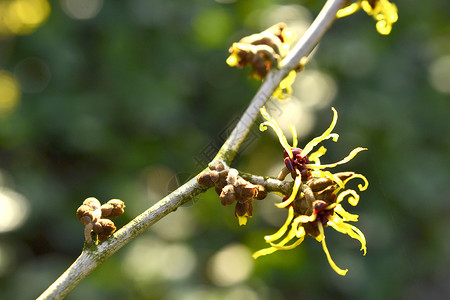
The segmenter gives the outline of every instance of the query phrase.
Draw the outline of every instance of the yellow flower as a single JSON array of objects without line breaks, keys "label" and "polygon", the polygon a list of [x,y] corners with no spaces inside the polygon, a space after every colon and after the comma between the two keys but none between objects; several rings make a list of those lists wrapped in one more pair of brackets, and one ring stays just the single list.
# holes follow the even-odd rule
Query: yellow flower
[{"label": "yellow flower", "polygon": [[387,35],[391,32],[393,23],[397,22],[398,18],[398,11],[397,6],[393,3],[391,3],[387,0],[359,0],[353,3],[337,12],[337,17],[340,18],[345,17],[354,13],[362,8],[367,14],[373,17],[376,22],[377,20],[376,27],[378,32],[383,35]]},{"label": "yellow flower", "polygon": [[289,98],[292,93],[292,84],[294,83],[296,76],[296,72],[297,71],[293,70],[281,81],[279,85],[275,91],[272,95],[272,97],[277,98],[280,100],[285,100]]},{"label": "yellow flower", "polygon": [[346,198],[351,205],[356,206],[359,200],[359,194],[354,190],[344,188],[348,181],[355,178],[361,178],[365,183],[357,185],[361,192],[368,188],[368,181],[363,175],[352,172],[338,173],[334,174],[323,169],[331,168],[349,161],[358,153],[367,149],[359,147],[350,152],[344,159],[332,164],[321,164],[320,157],[327,151],[323,146],[308,156],[315,146],[325,139],[331,138],[337,142],[338,134],[332,133],[337,121],[337,112],[333,107],[334,116],[330,127],[320,136],[313,139],[303,149],[297,148],[297,135],[294,127],[290,126],[293,137],[293,146],[289,145],[286,138],[277,123],[267,112],[263,106],[260,113],[267,120],[260,125],[260,130],[265,131],[269,125],[275,131],[284,149],[286,166],[278,177],[283,180],[289,172],[294,179],[292,194],[282,202],[275,205],[281,208],[288,208],[289,212],[285,223],[275,234],[264,237],[271,247],[254,252],[254,258],[272,253],[278,250],[287,250],[292,249],[301,244],[307,234],[314,237],[320,242],[331,266],[338,274],[345,275],[347,271],[339,268],[332,260],[325,241],[324,227],[331,226],[337,231],[347,234],[360,242],[365,255],[366,249],[366,242],[363,233],[353,225],[346,223],[348,221],[356,222],[359,217],[345,211],[340,203]]},{"label": "yellow flower", "polygon": [[[278,68],[281,61],[287,55],[294,40],[294,35],[292,31],[286,27],[285,23],[279,23],[272,26],[263,32],[244,37],[239,42],[235,43],[229,48],[230,55],[225,62],[231,67],[237,67],[241,68],[247,66],[251,66],[252,70],[250,76],[257,80],[264,80],[271,68]],[[297,68],[289,73],[287,77],[283,79],[273,96],[281,100],[287,99],[292,92],[292,85],[296,76],[296,72],[302,70],[303,66],[307,61],[303,58]]]}]

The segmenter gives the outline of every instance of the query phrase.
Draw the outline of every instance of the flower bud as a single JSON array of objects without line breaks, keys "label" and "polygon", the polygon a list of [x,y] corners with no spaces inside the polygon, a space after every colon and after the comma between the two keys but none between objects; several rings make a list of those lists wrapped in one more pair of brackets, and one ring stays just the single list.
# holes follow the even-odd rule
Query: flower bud
[{"label": "flower bud", "polygon": [[232,204],[236,199],[235,191],[233,186],[232,185],[228,185],[224,187],[221,192],[220,197],[221,202],[224,206]]},{"label": "flower bud", "polygon": [[268,194],[264,186],[260,185],[257,185],[257,192],[256,199],[259,200],[264,200],[262,199],[266,198],[267,194]]},{"label": "flower bud", "polygon": [[100,219],[98,223],[94,225],[94,232],[98,234],[98,238],[99,242],[101,242],[107,239],[111,234],[115,232],[116,228],[114,223],[110,220],[108,219]]},{"label": "flower bud", "polygon": [[241,203],[238,202],[236,205],[235,209],[235,213],[236,217],[240,217],[249,216],[249,217],[253,216],[253,209],[252,204],[251,202],[247,202]]},{"label": "flower bud", "polygon": [[219,160],[215,160],[208,165],[208,166],[210,170],[214,170],[219,172],[225,170],[225,166],[223,162]]},{"label": "flower bud", "polygon": [[83,205],[86,205],[92,208],[92,210],[94,210],[99,209],[101,205],[100,201],[93,197],[88,197],[83,203]]},{"label": "flower bud", "polygon": [[331,179],[327,178],[319,177],[321,178],[314,178],[308,181],[308,185],[312,190],[314,192],[318,192],[328,187],[329,186],[334,184],[334,183]]},{"label": "flower bud", "polygon": [[101,206],[102,216],[102,218],[107,218],[116,217],[124,213],[124,209],[125,205],[124,202],[118,199],[112,199],[105,204]]}]

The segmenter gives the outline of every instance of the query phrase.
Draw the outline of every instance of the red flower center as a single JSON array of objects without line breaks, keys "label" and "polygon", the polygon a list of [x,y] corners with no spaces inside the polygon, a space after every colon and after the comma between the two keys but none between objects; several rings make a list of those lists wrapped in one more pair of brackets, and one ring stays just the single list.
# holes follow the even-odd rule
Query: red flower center
[{"label": "red flower center", "polygon": [[290,158],[288,153],[285,150],[284,153],[285,158],[284,161],[286,166],[289,171],[294,174],[296,173],[295,170],[298,170],[300,173],[302,182],[305,182],[311,178],[312,176],[311,171],[306,168],[306,164],[310,164],[310,162],[307,155],[303,156],[301,155],[302,149],[298,148],[291,148],[292,153],[294,158]]}]

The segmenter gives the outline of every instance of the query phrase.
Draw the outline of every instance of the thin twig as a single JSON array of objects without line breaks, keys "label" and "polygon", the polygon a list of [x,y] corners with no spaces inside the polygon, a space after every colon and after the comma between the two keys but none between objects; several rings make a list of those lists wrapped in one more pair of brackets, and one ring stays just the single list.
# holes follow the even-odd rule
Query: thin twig
[{"label": "thin twig", "polygon": [[[193,178],[137,217],[105,241],[97,245],[85,246],[79,258],[37,299],[62,299],[88,275],[108,258],[123,246],[142,233],[152,225],[165,216],[206,189],[199,186],[195,178]],[[315,20],[290,53],[283,61],[280,70],[270,72],[229,137],[221,148],[215,159],[223,159],[227,164],[231,163],[258,116],[259,110],[268,100],[284,77],[297,66],[302,57],[308,56],[334,21],[336,13],[346,1],[342,0],[328,0]]]},{"label": "thin twig", "polygon": [[254,184],[264,186],[267,192],[277,193],[284,196],[289,195],[292,193],[293,182],[280,181],[274,178],[249,174],[250,173],[239,172],[239,175],[246,180]]}]

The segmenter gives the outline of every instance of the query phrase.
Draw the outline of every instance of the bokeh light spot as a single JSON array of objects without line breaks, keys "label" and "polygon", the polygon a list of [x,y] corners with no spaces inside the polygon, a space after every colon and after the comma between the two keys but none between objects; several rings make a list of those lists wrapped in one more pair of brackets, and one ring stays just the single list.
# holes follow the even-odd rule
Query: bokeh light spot
[{"label": "bokeh light spot", "polygon": [[439,58],[432,63],[429,68],[429,79],[432,86],[438,91],[445,94],[450,94],[450,55],[446,55]]},{"label": "bokeh light spot", "polygon": [[197,259],[192,249],[184,243],[177,243],[169,244],[158,238],[154,237],[148,235],[137,240],[128,249],[125,255],[123,266],[124,271],[128,277],[138,284],[146,284],[163,280],[180,280],[186,278],[191,275],[197,264]]},{"label": "bokeh light spot", "polygon": [[233,285],[241,282],[247,279],[252,272],[254,263],[251,253],[245,246],[238,244],[232,244],[225,247],[213,256],[208,263],[208,275],[212,282],[218,286],[222,286],[224,287]]},{"label": "bokeh light spot", "polygon": [[[267,110],[277,121],[284,133],[290,142],[292,139],[292,135],[289,126],[292,125],[296,128],[300,144],[304,137],[308,135],[312,130],[316,122],[316,118],[313,111],[295,97],[292,97],[290,100],[282,102],[276,101],[269,101],[266,106]],[[270,134],[276,135],[272,130]],[[294,94],[296,93],[294,89]]]},{"label": "bokeh light spot", "polygon": [[20,227],[24,222],[28,216],[29,212],[29,205],[26,199],[21,195],[9,189],[5,188],[0,188],[0,232],[7,232],[12,231]]},{"label": "bokeh light spot", "polygon": [[8,35],[15,34],[19,35],[31,33],[47,19],[50,13],[50,6],[47,0],[14,0],[10,1],[7,1],[0,4],[0,34]]},{"label": "bokeh light spot", "polygon": [[156,223],[151,227],[151,230],[166,240],[174,241],[177,240],[185,240],[193,235],[195,231],[195,223],[190,211],[187,209],[180,208],[177,211],[170,214]]},{"label": "bokeh light spot", "polygon": [[0,71],[0,115],[4,115],[11,112],[17,105],[20,99],[20,94],[21,94],[19,86],[17,82],[9,72],[5,71]]},{"label": "bokeh light spot", "polygon": [[173,244],[166,247],[163,252],[162,259],[163,260],[161,264],[162,265],[161,272],[165,279],[172,280],[180,280],[188,277],[192,273],[195,268],[197,260],[195,255],[192,249],[186,245],[180,243],[176,243],[178,244]]},{"label": "bokeh light spot", "polygon": [[91,19],[95,17],[100,11],[103,5],[103,0],[61,0],[61,6],[64,12],[70,17],[74,19],[78,19],[82,20]]},{"label": "bokeh light spot", "polygon": [[294,5],[280,5],[272,6],[262,12],[259,18],[260,22],[260,25],[262,29],[268,28],[273,25],[277,23],[282,22],[286,23],[291,30],[295,33],[296,41],[302,36],[309,26],[312,21],[312,15],[308,9],[300,5],[292,4]]},{"label": "bokeh light spot", "polygon": [[239,299],[252,300],[256,300],[260,299],[257,293],[249,287],[248,287],[244,285],[242,286],[238,286],[234,288],[230,289],[229,289],[223,298],[223,300],[232,300]]},{"label": "bokeh light spot", "polygon": [[337,85],[332,77],[322,72],[315,70],[306,70],[297,76],[296,81],[293,86],[294,92],[295,97],[297,98],[309,108],[317,109],[321,109],[329,106],[329,105],[335,97],[337,93]]}]

